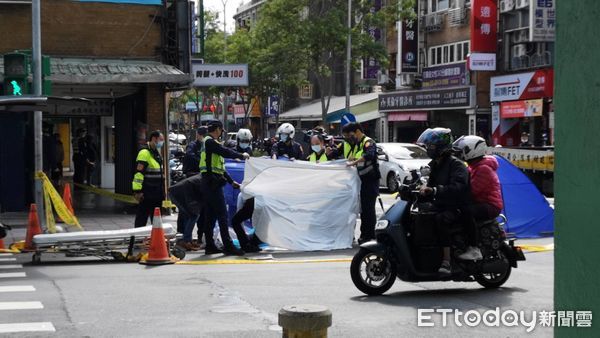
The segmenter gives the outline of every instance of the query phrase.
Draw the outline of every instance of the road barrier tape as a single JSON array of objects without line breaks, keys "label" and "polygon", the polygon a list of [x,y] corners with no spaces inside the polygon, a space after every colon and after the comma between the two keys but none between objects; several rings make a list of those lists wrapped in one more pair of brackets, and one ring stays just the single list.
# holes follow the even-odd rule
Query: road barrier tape
[{"label": "road barrier tape", "polygon": [[76,183],[75,182],[75,186],[84,190],[100,195],[104,196],[123,202],[131,204],[138,204],[138,202],[133,196],[122,194],[115,193],[107,190],[82,184]]},{"label": "road barrier tape", "polygon": [[81,230],[83,230],[77,219],[66,206],[60,194],[57,192],[52,183],[42,171],[36,173],[36,179],[42,180],[42,182],[44,197],[45,212],[47,228],[49,233],[56,233],[56,222],[52,210],[54,209],[59,217],[65,224],[73,226]]},{"label": "road barrier tape", "polygon": [[174,264],[187,265],[209,265],[242,264],[296,264],[319,263],[347,263],[352,261],[352,258],[339,258],[337,259],[314,259],[292,260],[266,260],[244,259],[213,259],[209,260],[187,261],[179,261]]},{"label": "road barrier tape", "polygon": [[553,251],[554,249],[554,243],[550,243],[552,244],[542,245],[522,244],[518,244],[517,246],[521,248],[523,251],[530,252],[538,252]]}]

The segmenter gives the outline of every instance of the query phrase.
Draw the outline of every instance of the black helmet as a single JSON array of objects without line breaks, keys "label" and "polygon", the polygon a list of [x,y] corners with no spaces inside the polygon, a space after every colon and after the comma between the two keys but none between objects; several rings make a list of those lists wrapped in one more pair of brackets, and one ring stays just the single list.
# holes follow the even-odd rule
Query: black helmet
[{"label": "black helmet", "polygon": [[426,148],[428,154],[432,159],[436,159],[449,152],[452,148],[453,138],[451,129],[445,128],[429,128],[422,133],[418,139],[416,143],[422,147]]}]

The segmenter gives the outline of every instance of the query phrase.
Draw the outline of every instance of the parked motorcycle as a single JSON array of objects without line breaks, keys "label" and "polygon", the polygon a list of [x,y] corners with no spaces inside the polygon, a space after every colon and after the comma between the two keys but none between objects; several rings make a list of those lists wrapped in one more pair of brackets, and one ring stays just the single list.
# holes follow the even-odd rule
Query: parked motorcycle
[{"label": "parked motorcycle", "polygon": [[466,250],[466,236],[463,231],[463,227],[460,223],[451,229],[452,274],[448,275],[439,274],[438,269],[442,261],[442,249],[437,243],[435,228],[435,213],[432,203],[421,199],[418,188],[427,182],[428,171],[424,169],[421,176],[415,170],[405,179],[400,188],[399,199],[378,221],[375,229],[376,239],[362,244],[352,261],[350,270],[352,281],[359,290],[368,295],[380,295],[391,288],[397,278],[407,282],[443,281],[476,282],[486,288],[498,288],[507,281],[513,268],[517,268],[517,262],[525,260],[522,249],[514,245],[514,240],[507,240],[503,227],[506,220],[502,215],[503,222],[493,219],[477,224],[478,234],[478,244],[483,256],[483,260],[473,261],[461,260],[457,257]]},{"label": "parked motorcycle", "polygon": [[185,179],[185,175],[183,172],[183,158],[186,153],[180,152],[175,153],[173,158],[169,160],[170,177],[172,185],[177,183]]}]

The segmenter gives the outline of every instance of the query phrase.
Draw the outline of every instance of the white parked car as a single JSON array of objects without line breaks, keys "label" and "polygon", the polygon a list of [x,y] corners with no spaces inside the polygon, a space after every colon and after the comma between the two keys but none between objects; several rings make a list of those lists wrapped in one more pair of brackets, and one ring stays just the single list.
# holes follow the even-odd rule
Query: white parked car
[{"label": "white parked car", "polygon": [[425,149],[414,144],[406,143],[378,143],[377,148],[379,163],[379,168],[381,176],[380,186],[384,187],[391,191],[397,191],[398,187],[398,180],[403,181],[405,177],[409,176],[411,170],[420,170],[420,168],[429,164],[431,160],[428,156]]}]

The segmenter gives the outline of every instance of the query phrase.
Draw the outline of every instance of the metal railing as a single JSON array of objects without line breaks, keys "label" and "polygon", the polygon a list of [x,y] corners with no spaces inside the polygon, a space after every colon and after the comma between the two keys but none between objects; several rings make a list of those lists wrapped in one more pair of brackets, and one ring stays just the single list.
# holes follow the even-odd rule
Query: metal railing
[{"label": "metal railing", "polygon": [[467,9],[465,8],[456,8],[448,10],[448,20],[449,26],[453,27],[457,26],[461,26],[467,23],[468,22],[467,17]]}]

